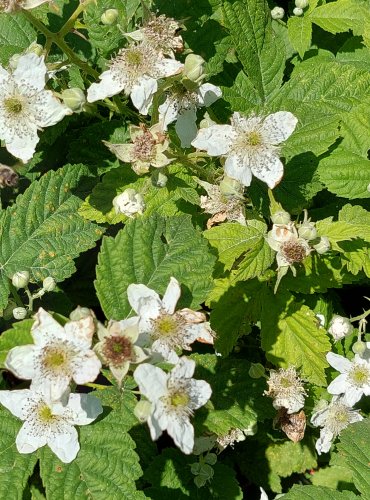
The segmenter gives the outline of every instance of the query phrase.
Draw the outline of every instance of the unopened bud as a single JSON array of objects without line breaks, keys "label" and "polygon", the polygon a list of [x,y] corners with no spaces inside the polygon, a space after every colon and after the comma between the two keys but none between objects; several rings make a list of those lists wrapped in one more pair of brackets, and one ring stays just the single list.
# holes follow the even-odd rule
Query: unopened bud
[{"label": "unopened bud", "polygon": [[27,310],[23,307],[17,307],[13,309],[13,317],[18,320],[21,320],[26,318],[27,316]]},{"label": "unopened bud", "polygon": [[221,194],[227,197],[230,196],[241,196],[243,193],[243,187],[239,181],[225,175],[220,183],[220,188]]},{"label": "unopened bud", "polygon": [[251,378],[257,379],[263,377],[265,374],[265,369],[263,365],[259,363],[252,363],[248,373]]},{"label": "unopened bud", "polygon": [[352,334],[354,328],[349,319],[350,318],[343,317],[339,315],[334,315],[331,320],[329,325],[328,332],[334,337],[335,341],[341,340],[343,338]]},{"label": "unopened bud", "polygon": [[288,212],[284,211],[277,211],[271,215],[271,219],[273,223],[273,224],[277,224],[288,225],[291,220],[290,215]]},{"label": "unopened bud", "polygon": [[297,7],[293,9],[293,14],[296,16],[301,16],[303,14],[303,10],[304,9],[300,8]]},{"label": "unopened bud", "polygon": [[318,237],[317,236],[317,231],[314,223],[309,222],[305,222],[299,226],[298,231],[298,235],[302,238],[308,241],[313,240]]},{"label": "unopened bud", "polygon": [[162,188],[166,186],[168,181],[168,177],[163,173],[159,170],[157,170],[153,172],[152,177],[152,183],[157,187],[158,187]]},{"label": "unopened bud", "polygon": [[56,282],[54,278],[50,276],[49,276],[45,278],[42,283],[43,289],[48,292],[50,292],[54,290],[56,286]]},{"label": "unopened bud", "polygon": [[61,97],[65,105],[75,113],[80,113],[83,109],[86,102],[86,98],[84,92],[79,88],[69,88],[71,89],[66,89],[61,93]]},{"label": "unopened bud", "polygon": [[207,111],[204,115],[204,116],[199,125],[199,127],[200,129],[205,128],[207,128],[211,126],[216,125],[216,121],[212,120],[208,113]]},{"label": "unopened bud", "polygon": [[183,75],[190,80],[194,82],[198,82],[202,77],[204,73],[204,66],[205,62],[202,57],[196,54],[189,54],[186,58],[184,64]]},{"label": "unopened bud", "polygon": [[78,306],[76,309],[71,312],[69,316],[72,321],[78,321],[82,319],[84,319],[90,316],[94,316],[93,312],[89,309],[90,308]]},{"label": "unopened bud", "polygon": [[308,0],[295,0],[295,5],[297,8],[304,9],[308,6],[309,2]]},{"label": "unopened bud", "polygon": [[12,285],[18,289],[20,288],[24,288],[28,285],[29,281],[30,275],[28,271],[21,271],[15,273],[12,278]]},{"label": "unopened bud", "polygon": [[102,24],[107,25],[111,25],[115,24],[118,18],[119,14],[118,10],[116,9],[108,9],[101,15],[101,19]]},{"label": "unopened bud", "polygon": [[151,402],[146,400],[140,400],[135,407],[134,412],[134,414],[139,421],[143,423],[146,422],[151,412]]},{"label": "unopened bud", "polygon": [[356,354],[362,355],[365,352],[366,348],[366,343],[360,340],[359,340],[355,342],[352,347],[352,351]]},{"label": "unopened bud", "polygon": [[331,247],[329,239],[325,236],[322,236],[320,239],[319,243],[318,243],[312,247],[320,254],[323,254],[329,251]]},{"label": "unopened bud", "polygon": [[28,48],[26,49],[26,53],[33,53],[37,55],[38,56],[42,56],[44,53],[44,47],[36,42],[32,42]]},{"label": "unopened bud", "polygon": [[281,7],[275,6],[271,11],[271,15],[272,19],[279,20],[277,19],[281,19],[284,17],[285,13],[284,9]]}]

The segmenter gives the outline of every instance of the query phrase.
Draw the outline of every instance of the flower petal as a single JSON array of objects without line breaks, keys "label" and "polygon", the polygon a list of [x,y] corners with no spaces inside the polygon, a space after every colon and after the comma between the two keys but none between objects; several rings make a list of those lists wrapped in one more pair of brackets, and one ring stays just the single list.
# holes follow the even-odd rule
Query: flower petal
[{"label": "flower petal", "polygon": [[95,329],[94,319],[90,316],[76,321],[68,321],[64,327],[65,333],[69,340],[77,345],[82,349],[87,349],[91,347],[92,339]]},{"label": "flower petal", "polygon": [[151,401],[155,401],[164,395],[167,391],[167,381],[168,377],[164,371],[159,368],[146,363],[144,363],[136,368],[134,374],[134,378],[138,385],[141,393]]},{"label": "flower petal", "polygon": [[156,68],[159,72],[160,73],[160,77],[168,77],[174,75],[178,73],[182,70],[183,66],[183,64],[178,61],[174,59],[160,58],[157,63]]},{"label": "flower petal", "polygon": [[282,163],[278,157],[273,152],[269,151],[265,151],[254,158],[257,160],[251,167],[253,175],[259,179],[264,182],[272,189],[279,183],[282,178],[284,171],[284,167]]},{"label": "flower petal", "polygon": [[100,75],[100,82],[92,84],[87,91],[87,101],[91,103],[100,100],[119,94],[124,88],[124,82],[121,78],[117,78],[115,73],[111,70],[107,70]]},{"label": "flower petal", "polygon": [[363,395],[363,391],[360,388],[348,387],[343,397],[343,402],[349,406],[352,407],[361,399]]},{"label": "flower petal", "polygon": [[28,122],[24,128],[16,129],[13,128],[11,131],[11,137],[3,135],[3,139],[4,139],[7,150],[15,157],[20,159],[24,162],[29,161],[33,156],[35,152],[36,146],[39,142],[39,138],[37,132],[37,127],[35,123]]},{"label": "flower petal", "polygon": [[168,96],[165,101],[165,102],[160,105],[158,109],[159,113],[159,122],[163,124],[163,130],[167,130],[167,126],[174,121],[175,121],[178,115],[179,103],[178,99]]},{"label": "flower petal", "polygon": [[176,379],[191,378],[194,373],[195,369],[195,361],[184,356],[183,356],[172,370],[171,369],[170,375],[171,379],[175,378]]},{"label": "flower petal", "polygon": [[184,109],[179,112],[175,127],[176,132],[181,142],[181,147],[185,148],[189,148],[192,142],[195,138],[197,134],[198,130],[196,124],[197,117],[196,112],[196,108],[194,107],[188,109]]},{"label": "flower petal", "polygon": [[88,394],[70,394],[67,406],[67,408],[73,410],[73,420],[69,423],[76,425],[87,425],[94,421],[103,411],[103,409],[100,400],[96,397],[92,395]]},{"label": "flower petal", "polygon": [[71,426],[65,426],[62,433],[55,434],[57,433],[52,433],[47,441],[47,443],[50,448],[59,459],[64,463],[69,463],[73,461],[76,457],[80,449],[77,430]]},{"label": "flower petal", "polygon": [[158,87],[157,81],[153,78],[147,77],[141,77],[137,83],[133,86],[130,94],[133,105],[138,109],[139,113],[143,115],[147,115],[150,107],[152,103],[153,97]]},{"label": "flower petal", "polygon": [[45,127],[54,125],[63,119],[67,115],[71,115],[73,112],[68,107],[63,104],[55,97],[53,95],[51,91],[43,91],[38,94],[36,100],[31,104],[30,108],[35,117],[36,123],[38,127]]},{"label": "flower petal", "polygon": [[226,174],[233,179],[237,180],[243,185],[247,187],[251,184],[252,176],[252,172],[250,168],[249,163],[248,157],[244,157],[242,165],[240,162],[240,156],[233,154],[229,154],[225,162],[224,169]]},{"label": "flower petal", "polygon": [[317,451],[319,455],[323,453],[327,453],[330,449],[334,436],[332,432],[325,428],[322,428],[320,432],[320,437],[316,442],[315,446]]},{"label": "flower petal", "polygon": [[191,454],[193,450],[194,446],[194,429],[190,422],[187,418],[169,418],[168,421],[167,430],[168,434],[172,437],[176,445],[180,448],[183,453],[187,454]]},{"label": "flower petal", "polygon": [[195,410],[206,404],[210,398],[212,394],[212,390],[210,384],[203,380],[199,380],[193,379],[190,381],[191,387],[191,409]]},{"label": "flower petal", "polygon": [[212,125],[212,126],[199,130],[196,138],[191,143],[195,148],[204,150],[211,156],[218,156],[227,154],[235,136],[234,128],[230,125]]},{"label": "flower petal", "polygon": [[158,421],[150,415],[147,421],[149,428],[151,436],[151,439],[154,441],[158,439],[162,434],[162,430],[159,425]]},{"label": "flower petal", "polygon": [[18,378],[28,380],[32,379],[35,375],[35,356],[37,349],[35,345],[29,344],[31,345],[24,345],[15,347],[10,350],[6,358],[5,363],[5,367],[9,370]]},{"label": "flower petal", "polygon": [[16,68],[13,73],[13,77],[20,88],[27,88],[29,92],[30,85],[37,91],[43,90],[45,86],[47,69],[44,61],[44,57],[37,56],[35,53],[29,53],[19,57]]},{"label": "flower petal", "polygon": [[27,454],[31,453],[44,446],[47,442],[47,435],[40,432],[35,433],[34,422],[26,421],[21,428],[16,438],[16,446],[18,451],[23,454]]},{"label": "flower petal", "polygon": [[168,314],[173,314],[175,310],[176,306],[181,294],[181,289],[179,283],[176,278],[172,277],[171,278],[163,297],[162,302],[162,306]]},{"label": "flower petal", "polygon": [[278,144],[285,140],[293,133],[298,122],[298,119],[290,112],[281,111],[267,116],[262,125],[262,129],[268,137],[269,142],[274,145]]},{"label": "flower petal", "polygon": [[78,384],[85,384],[93,381],[99,376],[100,370],[102,366],[100,361],[94,351],[90,350],[85,353],[80,355],[78,364],[76,364],[72,374],[74,381]]},{"label": "flower petal", "polygon": [[31,395],[31,391],[28,389],[24,389],[22,390],[15,390],[11,391],[5,390],[0,391],[0,403],[12,413],[12,414],[21,419],[24,420],[25,417],[23,411],[23,407],[24,405]]},{"label": "flower petal", "polygon": [[153,290],[144,285],[140,284],[130,284],[127,289],[128,300],[130,304],[134,311],[145,319],[150,318],[156,318],[161,310],[162,303],[158,294]]},{"label": "flower petal", "polygon": [[204,83],[206,84],[201,85],[198,90],[199,102],[200,105],[208,107],[211,105],[222,96],[222,92],[220,88],[214,85],[209,83]]},{"label": "flower petal", "polygon": [[345,374],[341,374],[333,380],[329,385],[326,390],[331,394],[343,394],[345,393],[348,386],[347,379],[347,375]]},{"label": "flower petal", "polygon": [[348,372],[351,368],[352,364],[348,359],[340,355],[331,352],[327,353],[326,358],[330,365],[338,371],[342,373]]},{"label": "flower petal", "polygon": [[33,338],[36,345],[42,347],[49,342],[51,336],[54,338],[62,340],[66,340],[66,334],[64,328],[46,311],[43,308],[39,308],[38,312],[35,315],[35,322],[31,329],[31,333]]}]

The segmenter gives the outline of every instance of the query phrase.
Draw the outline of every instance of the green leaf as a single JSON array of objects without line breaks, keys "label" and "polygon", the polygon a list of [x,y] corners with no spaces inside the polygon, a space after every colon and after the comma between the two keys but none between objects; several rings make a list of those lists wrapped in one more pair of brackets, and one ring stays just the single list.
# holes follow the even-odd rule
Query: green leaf
[{"label": "green leaf", "polygon": [[351,30],[357,35],[362,33],[364,26],[364,20],[368,15],[368,8],[365,4],[355,0],[336,0],[338,1],[328,3],[313,10],[309,16],[309,19],[326,31],[334,34]]},{"label": "green leaf", "polygon": [[294,473],[303,473],[307,470],[312,469],[317,467],[316,455],[311,446],[305,443],[294,443],[290,441],[287,441],[281,444],[273,444],[268,447],[266,451],[266,458],[269,465],[269,469],[274,473],[281,477],[288,477]]},{"label": "green leaf", "polygon": [[339,492],[334,490],[330,488],[323,487],[309,486],[302,486],[294,485],[290,492],[284,495],[284,500],[358,500],[359,497],[352,492],[348,491]]},{"label": "green leaf", "polygon": [[36,454],[20,454],[16,448],[15,442],[15,438],[21,427],[21,421],[15,417],[7,410],[0,406],[0,442],[1,456],[0,479],[0,497],[10,499],[19,500],[23,499],[23,491],[27,483],[28,479],[31,475],[35,466],[37,459]]},{"label": "green leaf", "polygon": [[285,63],[285,45],[281,39],[277,37],[271,26],[271,16],[269,7],[265,0],[247,0],[231,3],[225,2],[224,7],[225,18],[239,58],[247,75],[262,101],[266,101],[281,85]]},{"label": "green leaf", "polygon": [[94,246],[95,241],[101,237],[103,231],[97,226],[84,220],[78,215],[77,211],[81,203],[80,197],[75,193],[82,179],[85,184],[89,174],[88,169],[82,165],[74,165],[65,167],[57,171],[50,171],[38,181],[33,182],[29,188],[21,195],[17,199],[15,204],[8,208],[2,217],[0,251],[0,308],[5,307],[9,288],[8,280],[17,270],[29,270],[32,281],[39,281],[48,276],[54,277],[56,281],[61,281],[70,276],[75,270],[73,259],[82,252]]},{"label": "green leaf", "polygon": [[231,107],[235,111],[247,113],[253,110],[257,106],[262,104],[262,101],[257,91],[250,80],[243,71],[240,71],[236,77],[232,87],[222,87],[222,95],[223,99],[230,103]]},{"label": "green leaf", "polygon": [[30,329],[34,322],[35,321],[31,319],[27,319],[13,324],[11,329],[3,332],[0,337],[0,368],[4,368],[4,363],[9,350],[16,346],[28,344],[33,344],[33,339],[30,333]]},{"label": "green leaf", "polygon": [[303,16],[303,17],[294,16],[289,18],[287,23],[288,29],[289,39],[292,45],[297,51],[301,58],[303,58],[305,52],[309,49],[311,45],[312,29],[312,25],[310,21],[307,17]]},{"label": "green leaf", "polygon": [[146,495],[136,490],[135,482],[141,475],[141,469],[139,463],[139,458],[135,451],[135,443],[128,432],[138,422],[133,414],[133,409],[136,404],[136,399],[134,395],[126,391],[121,394],[112,388],[93,394],[99,397],[104,407],[104,414],[98,420],[86,426],[79,426],[79,439],[81,448],[75,460],[69,464],[63,464],[46,446],[39,451],[41,477],[45,488],[48,500],[58,500],[65,498],[80,500],[91,498],[95,500],[114,499],[144,499]]},{"label": "green leaf", "polygon": [[317,385],[324,386],[326,383],[325,369],[328,365],[325,358],[325,353],[330,351],[331,346],[329,338],[324,329],[320,326],[317,318],[310,308],[296,301],[294,296],[280,292],[275,296],[269,291],[264,297],[262,310],[261,325],[262,347],[265,351],[267,359],[278,366],[286,368],[291,365],[299,369],[303,378]]},{"label": "green leaf", "polygon": [[[345,466],[340,466],[332,465],[334,466],[322,467],[318,470],[316,470],[311,479],[313,486],[323,486],[331,488],[335,490],[343,489],[343,482],[346,489],[350,489],[352,482],[352,472]],[[355,490],[354,484],[353,489]]]},{"label": "green leaf", "polygon": [[362,421],[349,426],[340,434],[340,442],[337,446],[339,453],[343,456],[348,468],[352,471],[355,485],[360,492],[365,496],[370,492],[370,479],[369,460],[370,438],[370,421],[368,417]]},{"label": "green leaf", "polygon": [[16,15],[11,15],[2,13],[4,14],[0,14],[0,63],[6,66],[10,58],[10,57],[25,50],[30,44],[36,40],[37,35],[33,27],[23,14],[19,13]]},{"label": "green leaf", "polygon": [[111,238],[104,238],[98,262],[95,285],[102,308],[107,318],[121,319],[127,316],[131,310],[127,298],[126,290],[130,283],[140,283],[144,284],[160,293],[164,293],[171,276],[176,277],[181,284],[183,295],[182,300],[187,306],[195,308],[204,301],[212,286],[211,276],[215,259],[209,251],[207,243],[202,237],[200,232],[193,227],[190,216],[183,215],[178,217],[167,217],[153,216],[147,219],[138,219],[131,221],[118,234],[115,239]]}]

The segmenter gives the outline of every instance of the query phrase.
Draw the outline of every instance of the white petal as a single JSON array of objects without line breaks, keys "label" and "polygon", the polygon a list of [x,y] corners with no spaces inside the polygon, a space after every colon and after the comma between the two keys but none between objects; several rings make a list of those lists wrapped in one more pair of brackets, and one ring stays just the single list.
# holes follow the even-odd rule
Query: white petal
[{"label": "white petal", "polygon": [[150,289],[146,286],[141,284],[132,284],[128,286],[127,291],[128,300],[130,304],[134,311],[145,319],[148,318],[154,318],[158,317],[162,304],[159,296],[154,290]]},{"label": "white petal", "polygon": [[34,424],[33,426],[32,422],[26,421],[21,428],[16,438],[16,444],[18,452],[26,455],[35,451],[39,448],[44,446],[47,442],[47,438],[45,434],[39,432],[35,433]]},{"label": "white petal", "polygon": [[40,127],[45,127],[54,125],[63,119],[66,115],[70,115],[73,113],[68,107],[63,104],[55,97],[53,95],[51,91],[43,91],[38,95],[36,100],[31,104],[30,108],[34,114],[37,126]]},{"label": "white petal", "polygon": [[167,393],[167,381],[168,377],[164,371],[159,368],[146,363],[144,363],[136,368],[134,374],[134,378],[138,385],[141,393],[151,401],[155,401]]},{"label": "white petal", "polygon": [[191,143],[195,148],[204,150],[211,156],[218,156],[227,154],[235,136],[235,131],[231,125],[214,125],[204,129],[200,129],[196,138]]},{"label": "white petal", "polygon": [[25,0],[24,4],[23,2],[22,4],[22,8],[28,10],[28,9],[32,9],[36,7],[45,3],[49,2],[51,0]]},{"label": "white petal", "polygon": [[133,317],[119,321],[109,322],[108,325],[109,335],[116,335],[123,336],[131,340],[132,343],[136,342],[139,334],[139,319],[138,315]]},{"label": "white petal", "polygon": [[109,368],[113,376],[116,380],[120,388],[123,380],[126,375],[127,374],[130,367],[130,362],[128,361],[124,361],[121,366],[117,367],[109,364]]},{"label": "white petal", "polygon": [[184,356],[182,357],[181,357],[178,364],[172,369],[170,373],[171,379],[173,378],[180,379],[187,378],[191,378],[194,373],[195,367],[195,361]]},{"label": "white petal", "polygon": [[343,402],[349,406],[352,407],[361,399],[363,395],[363,391],[361,389],[352,387],[348,387],[343,397]]},{"label": "white petal", "polygon": [[329,385],[326,390],[331,394],[343,394],[346,392],[346,388],[348,387],[347,379],[347,375],[345,374],[341,374],[333,380]]},{"label": "white petal", "polygon": [[179,358],[175,351],[171,348],[169,346],[164,340],[158,339],[153,342],[153,343],[151,347],[152,354],[153,353],[159,354],[162,358],[164,360],[168,362],[168,363],[175,364],[178,362]]},{"label": "white petal", "polygon": [[225,162],[224,169],[226,174],[233,179],[237,180],[243,185],[247,187],[251,184],[252,177],[252,173],[250,168],[248,164],[248,158],[246,157],[243,158],[243,162],[244,163],[240,164],[240,157],[231,153],[227,158]]},{"label": "white petal", "polygon": [[194,429],[189,420],[184,418],[183,419],[177,418],[169,418],[167,429],[168,434],[172,437],[176,445],[180,448],[183,453],[188,454],[192,453],[194,446]]},{"label": "white petal", "polygon": [[149,428],[151,436],[151,439],[154,441],[158,439],[162,434],[162,430],[159,425],[157,421],[153,416],[149,416],[148,420],[147,421]]},{"label": "white petal", "polygon": [[162,305],[166,312],[173,314],[175,310],[176,305],[180,297],[181,293],[181,289],[179,283],[175,277],[171,277],[168,285],[162,300]]},{"label": "white petal", "polygon": [[176,122],[175,129],[179,138],[181,142],[181,147],[185,148],[189,148],[192,142],[195,138],[197,134],[198,130],[196,124],[197,117],[196,112],[196,108],[185,109],[181,110],[179,114]]},{"label": "white petal", "polygon": [[220,88],[214,85],[209,83],[205,83],[199,87],[198,92],[199,100],[201,105],[208,107],[211,105],[222,96],[222,92]]},{"label": "white petal", "polygon": [[327,353],[326,358],[330,365],[338,371],[342,373],[347,372],[351,369],[352,363],[346,358],[337,354],[331,352]]},{"label": "white petal", "polygon": [[45,377],[43,373],[37,372],[33,378],[31,382],[30,389],[44,395],[46,399],[53,402],[58,401],[66,391],[68,389],[70,380],[70,375],[68,374],[59,375],[59,377],[54,377],[49,379]]},{"label": "white petal", "polygon": [[278,157],[271,151],[267,151],[257,157],[256,156],[256,161],[251,165],[251,169],[254,176],[264,182],[272,189],[279,183],[282,178],[284,171],[284,167],[282,163]]},{"label": "white petal", "polygon": [[15,347],[9,351],[5,361],[5,367],[9,370],[18,378],[28,380],[32,379],[35,375],[35,352],[37,349],[35,345],[24,345]]},{"label": "white petal", "polygon": [[200,380],[192,379],[191,382],[191,407],[193,410],[201,407],[207,403],[210,398],[212,394],[212,390],[210,384],[204,380]]},{"label": "white petal", "polygon": [[67,407],[73,410],[74,415],[73,420],[71,423],[77,425],[85,425],[89,424],[95,420],[103,411],[103,409],[100,400],[94,396],[89,394],[70,394],[68,403]]},{"label": "white petal", "polygon": [[89,88],[87,92],[87,101],[91,103],[100,100],[119,94],[123,90],[125,85],[121,78],[115,77],[115,73],[111,70],[107,70],[100,75],[100,82],[92,84]]},{"label": "white petal", "polygon": [[4,390],[0,391],[0,403],[6,408],[14,415],[19,418],[24,419],[23,408],[24,405],[31,395],[31,391],[28,389],[24,389],[22,390],[16,390],[10,391]]},{"label": "white petal", "polygon": [[90,316],[80,320],[74,321],[69,321],[65,324],[64,328],[66,335],[70,341],[75,343],[82,349],[87,349],[91,347],[92,339],[95,329],[94,319]]},{"label": "white petal", "polygon": [[334,434],[325,428],[320,430],[320,437],[317,441],[315,446],[317,451],[319,455],[322,453],[327,453],[330,449],[332,441],[334,438]]},{"label": "white petal", "polygon": [[33,338],[36,345],[41,347],[45,345],[50,340],[50,336],[57,339],[64,340],[66,339],[66,335],[63,327],[46,311],[42,308],[39,308],[38,312],[35,315],[35,322],[31,329],[31,333]]},{"label": "white petal", "polygon": [[147,115],[150,107],[152,103],[153,97],[158,88],[157,81],[153,78],[147,77],[143,77],[133,86],[130,94],[133,105],[137,108],[140,114]]},{"label": "white petal", "polygon": [[76,457],[79,451],[80,447],[78,440],[78,435],[77,431],[74,427],[70,426],[64,426],[64,433],[53,434],[52,433],[47,442],[47,443],[50,448],[60,460],[64,463],[69,463],[73,461]]},{"label": "white petal", "polygon": [[75,368],[72,374],[74,381],[79,385],[88,383],[93,381],[99,376],[100,370],[102,366],[100,361],[95,352],[91,350],[82,355],[81,355],[79,364]]},{"label": "white petal", "polygon": [[21,130],[12,129],[12,137],[10,138],[3,137],[4,139],[7,150],[14,156],[20,159],[24,162],[29,161],[33,156],[35,152],[36,146],[39,142],[39,138],[37,132],[37,125],[28,121],[27,126],[27,133],[23,134]]},{"label": "white petal", "polygon": [[159,60],[157,66],[156,64],[156,68],[160,73],[160,77],[168,77],[176,74],[180,72],[180,71],[183,67],[183,64],[173,59],[171,59],[163,58]]},{"label": "white petal", "polygon": [[16,82],[21,88],[25,86],[29,87],[31,85],[33,89],[40,91],[45,87],[47,69],[44,61],[44,57],[37,56],[35,53],[29,53],[19,57],[15,71],[13,73],[13,77]]},{"label": "white petal", "polygon": [[167,130],[167,125],[175,121],[178,115],[179,102],[176,98],[167,97],[164,103],[160,105],[158,109],[159,113],[159,122],[163,124],[163,130]]},{"label": "white petal", "polygon": [[293,114],[289,112],[281,111],[267,116],[262,125],[262,129],[267,135],[269,142],[274,145],[278,144],[287,139],[293,132],[298,122],[297,118]]}]

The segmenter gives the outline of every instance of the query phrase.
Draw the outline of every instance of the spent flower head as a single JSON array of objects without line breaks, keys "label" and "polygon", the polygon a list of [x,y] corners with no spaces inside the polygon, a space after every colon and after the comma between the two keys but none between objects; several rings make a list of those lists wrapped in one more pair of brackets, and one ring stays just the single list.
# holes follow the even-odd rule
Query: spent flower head
[{"label": "spent flower head", "polygon": [[250,186],[253,175],[264,182],[271,188],[275,187],[280,181],[283,175],[283,165],[279,158],[279,144],[287,139],[293,132],[298,121],[296,117],[290,112],[281,111],[264,117],[254,115],[247,118],[238,113],[234,113],[231,119],[231,125],[215,125],[199,130],[197,137],[192,142],[192,146],[205,151],[211,156],[222,156],[226,158],[224,168],[227,175],[239,181],[245,186]]},{"label": "spent flower head", "polygon": [[190,422],[190,418],[195,410],[204,405],[210,398],[212,391],[210,385],[205,381],[192,379],[195,368],[195,362],[183,356],[178,361],[174,368],[167,374],[159,368],[146,363],[139,365],[134,372],[134,377],[142,394],[152,403],[151,412],[147,420],[153,441],[158,439],[165,429],[177,445],[186,455],[192,453],[194,445],[194,429]]},{"label": "spent flower head", "polygon": [[353,325],[351,323],[349,318],[338,315],[334,315],[331,320],[328,328],[328,332],[332,335],[335,341],[340,340],[345,337],[351,335],[354,329]]},{"label": "spent flower head", "polygon": [[51,0],[0,0],[0,12],[9,13],[15,12],[23,9],[25,10],[29,10],[39,6],[45,3],[49,3]]},{"label": "spent flower head", "polygon": [[122,214],[127,216],[131,218],[137,214],[143,214],[146,206],[142,195],[131,188],[127,188],[124,192],[119,194],[113,199],[112,203],[116,214]]},{"label": "spent flower head", "polygon": [[270,376],[267,382],[269,390],[263,393],[273,399],[273,405],[275,409],[285,408],[289,414],[298,412],[304,405],[304,401],[306,393],[304,389],[302,381],[298,375],[295,368],[292,366],[286,369],[281,368],[278,370],[270,370]]}]

